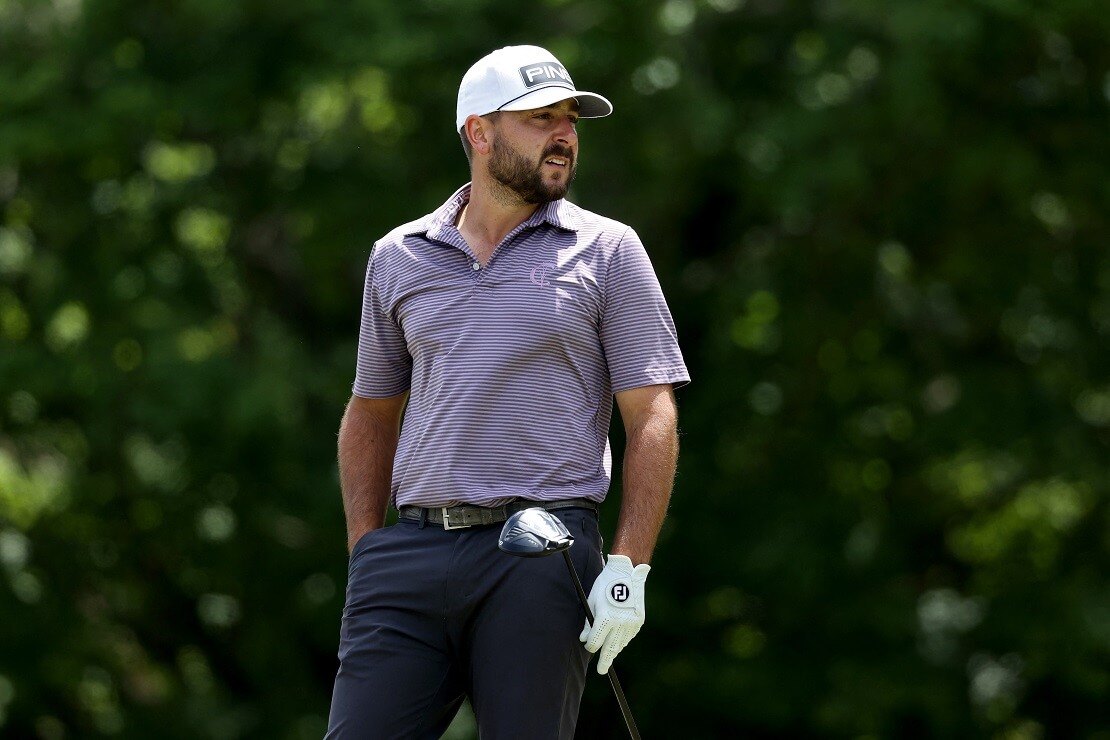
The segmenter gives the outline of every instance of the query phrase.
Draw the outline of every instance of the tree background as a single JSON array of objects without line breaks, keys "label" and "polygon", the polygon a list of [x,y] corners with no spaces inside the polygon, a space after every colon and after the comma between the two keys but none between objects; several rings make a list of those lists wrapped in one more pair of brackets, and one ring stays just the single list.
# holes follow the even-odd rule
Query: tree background
[{"label": "tree background", "polygon": [[[646,626],[618,666],[638,722],[649,737],[1110,739],[1110,351],[1110,176],[1110,15],[1095,2],[999,0],[545,0],[526,7],[492,0],[167,2],[0,0],[0,736],[15,738],[319,738],[325,728],[345,582],[345,535],[335,467],[335,434],[353,376],[362,276],[371,243],[395,225],[430,211],[466,179],[466,163],[452,126],[458,79],[473,61],[499,45],[534,42],[552,49],[582,86],[611,97],[615,116],[581,123],[582,161],[572,200],[633,225],[643,236],[673,310],[694,383],[679,392],[683,448],[673,504],[653,565]],[[623,737],[620,715],[604,680],[592,677],[583,708],[580,737]],[[614,525],[619,478],[604,513],[603,532]],[[462,714],[450,736],[473,737],[473,720]]]}]

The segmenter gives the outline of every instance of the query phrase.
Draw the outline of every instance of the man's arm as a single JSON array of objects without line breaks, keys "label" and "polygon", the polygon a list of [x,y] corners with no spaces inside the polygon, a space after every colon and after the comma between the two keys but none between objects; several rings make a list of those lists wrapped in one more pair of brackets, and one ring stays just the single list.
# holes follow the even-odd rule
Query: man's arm
[{"label": "man's arm", "polygon": [[587,651],[600,653],[596,671],[602,674],[608,672],[614,659],[640,630],[646,618],[644,588],[650,567],[649,562],[669,503],[677,461],[677,412],[671,384],[662,384],[621,391],[616,396],[626,432],[621,505],[614,542],[605,566],[594,582],[587,600],[595,617],[592,625],[587,621],[580,635]]},{"label": "man's arm", "polygon": [[392,469],[399,436],[401,414],[408,396],[407,392],[394,397],[382,399],[367,399],[352,395],[341,422],[338,438],[338,461],[343,501],[346,519],[348,552],[352,550],[355,544],[366,532],[383,526],[390,497]]},{"label": "man's arm", "polygon": [[626,431],[621,507],[611,553],[627,556],[635,564],[649,563],[667,510],[673,486],[678,453],[677,410],[672,385],[662,384],[631,389],[616,393],[616,399]]}]

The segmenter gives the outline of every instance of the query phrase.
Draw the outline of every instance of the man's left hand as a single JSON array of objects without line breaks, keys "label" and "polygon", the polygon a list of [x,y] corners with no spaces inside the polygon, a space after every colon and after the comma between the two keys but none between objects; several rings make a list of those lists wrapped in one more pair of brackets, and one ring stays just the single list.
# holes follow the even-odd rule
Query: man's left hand
[{"label": "man's left hand", "polygon": [[623,555],[609,555],[605,566],[592,586],[587,602],[595,618],[592,627],[587,620],[579,639],[591,653],[600,651],[597,669],[599,674],[606,674],[614,659],[639,631],[645,621],[644,588],[650,565],[644,564],[633,567],[631,559]]}]

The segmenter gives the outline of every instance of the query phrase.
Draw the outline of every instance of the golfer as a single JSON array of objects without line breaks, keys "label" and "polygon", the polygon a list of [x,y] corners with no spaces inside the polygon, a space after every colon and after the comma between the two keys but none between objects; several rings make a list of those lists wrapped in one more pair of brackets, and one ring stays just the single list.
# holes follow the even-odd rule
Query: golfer
[{"label": "golfer", "polygon": [[[340,425],[338,455],[351,561],[327,738],[358,739],[439,738],[469,696],[483,740],[573,738],[591,652],[602,674],[645,622],[644,592],[650,559],[671,495],[678,446],[673,388],[689,381],[668,308],[644,248],[633,229],[565,200],[578,164],[578,119],[608,116],[613,106],[603,96],[579,90],[554,55],[534,45],[497,49],[471,67],[460,84],[455,125],[469,160],[470,180],[432,213],[395,229],[375,243],[368,260],[353,394]],[[509,514],[539,505],[559,516],[577,542],[570,550],[597,619],[590,629],[562,558],[522,559],[498,551],[498,535]],[[611,483],[611,455],[607,435],[615,399],[626,433],[620,513],[606,559],[596,513]],[[399,511],[396,525],[384,526],[390,504]]]}]

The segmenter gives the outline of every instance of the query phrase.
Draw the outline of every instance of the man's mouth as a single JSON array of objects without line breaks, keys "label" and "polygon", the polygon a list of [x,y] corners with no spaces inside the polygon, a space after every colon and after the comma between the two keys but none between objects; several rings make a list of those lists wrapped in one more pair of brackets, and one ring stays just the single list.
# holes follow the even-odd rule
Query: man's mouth
[{"label": "man's mouth", "polygon": [[548,164],[559,167],[569,167],[569,161],[567,158],[559,157],[550,157],[545,160],[545,164]]}]

